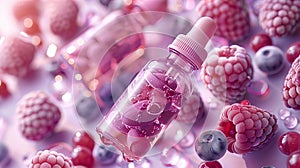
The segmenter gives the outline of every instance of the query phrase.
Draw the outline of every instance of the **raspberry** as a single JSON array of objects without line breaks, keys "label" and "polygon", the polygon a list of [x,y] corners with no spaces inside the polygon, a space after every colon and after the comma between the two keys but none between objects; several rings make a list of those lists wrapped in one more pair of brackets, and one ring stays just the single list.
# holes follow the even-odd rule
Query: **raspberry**
[{"label": "raspberry", "polygon": [[13,36],[8,36],[6,37],[2,37],[3,41],[0,45],[0,49],[1,53],[0,58],[0,71],[17,77],[21,77],[25,75],[29,69],[30,65],[34,58],[36,51],[36,50],[35,46],[31,43],[25,41],[19,37]]},{"label": "raspberry", "polygon": [[181,111],[179,112],[177,117],[176,120],[185,123],[192,123],[196,121],[197,119],[197,117],[202,117],[204,112],[204,106],[203,102],[199,93],[194,93],[185,101],[186,102],[182,104]]},{"label": "raspberry", "polygon": [[216,51],[213,51],[208,54],[208,57],[204,63],[203,63],[200,75],[201,78],[206,87],[210,90],[213,95],[220,100],[230,104],[238,102],[242,100],[246,94],[247,88],[250,82],[253,77],[253,69],[251,59],[244,48],[236,45],[230,46],[224,46],[220,48],[216,48]]},{"label": "raspberry", "polygon": [[73,164],[71,160],[67,157],[61,153],[58,153],[54,151],[44,150],[43,151],[39,151],[32,159],[31,164],[30,162],[29,168],[44,168],[48,167],[62,168],[69,168],[73,167]]},{"label": "raspberry", "polygon": [[75,0],[51,0],[53,1],[49,1],[47,6],[48,10],[47,14],[50,20],[50,28],[51,30],[54,34],[63,38],[68,38],[72,37],[76,33],[78,29],[77,20],[79,9],[78,5],[73,1]]},{"label": "raspberry", "polygon": [[277,128],[277,120],[276,116],[264,110],[252,105],[246,104],[240,104],[236,103],[225,107],[222,112],[220,120],[218,124],[218,129],[222,131],[226,135],[228,143],[228,151],[234,153],[243,154],[262,148],[264,144],[268,143],[274,135]]},{"label": "raspberry", "polygon": [[279,37],[292,33],[295,29],[300,20],[300,1],[294,0],[286,0],[282,1],[276,0],[264,0],[261,7],[259,11],[259,23],[266,33],[270,36],[275,36]]},{"label": "raspberry", "polygon": [[54,129],[59,121],[61,117],[61,113],[59,109],[56,105],[52,103],[49,97],[45,92],[41,91],[34,91],[36,92],[31,92],[27,94],[18,102],[16,111],[18,115],[18,121],[19,129],[24,137],[30,140],[42,140],[51,133],[52,133]]},{"label": "raspberry", "polygon": [[290,68],[288,73],[286,77],[285,78],[282,95],[284,102],[287,107],[292,108],[296,110],[299,110],[300,108],[300,69],[300,57],[297,57],[292,64],[291,68]]},{"label": "raspberry", "polygon": [[218,27],[216,31],[215,35],[223,37],[230,41],[238,41],[243,39],[247,36],[250,31],[250,20],[249,13],[247,9],[246,4],[243,0],[204,0],[200,1],[196,9],[196,10],[200,16],[200,17],[207,16],[208,16],[214,19],[217,23]]}]

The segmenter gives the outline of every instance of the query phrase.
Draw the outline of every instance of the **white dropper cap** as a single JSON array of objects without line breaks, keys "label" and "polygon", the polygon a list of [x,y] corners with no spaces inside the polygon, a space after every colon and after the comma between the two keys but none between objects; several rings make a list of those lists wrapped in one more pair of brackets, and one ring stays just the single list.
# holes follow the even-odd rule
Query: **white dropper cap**
[{"label": "white dropper cap", "polygon": [[210,38],[214,35],[216,28],[216,22],[212,19],[209,17],[200,17],[189,32],[185,35],[181,34],[177,36],[173,43],[169,45],[169,49],[174,52],[178,53],[182,58],[193,65],[195,69],[200,69],[201,66],[204,60],[206,59],[207,53],[204,49]]}]

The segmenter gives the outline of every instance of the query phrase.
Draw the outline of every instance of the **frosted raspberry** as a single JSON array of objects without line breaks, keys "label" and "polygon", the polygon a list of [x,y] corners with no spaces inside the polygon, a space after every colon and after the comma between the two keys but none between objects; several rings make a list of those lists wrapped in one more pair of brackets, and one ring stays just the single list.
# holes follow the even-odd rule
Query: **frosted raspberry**
[{"label": "frosted raspberry", "polygon": [[31,162],[29,166],[29,168],[72,168],[73,166],[72,160],[61,153],[58,153],[54,151],[44,150],[45,151],[40,151],[33,157]]},{"label": "frosted raspberry", "polygon": [[35,91],[27,94],[18,102],[16,110],[18,117],[18,123],[19,129],[24,137],[30,140],[41,140],[53,132],[54,129],[59,121],[61,117],[61,113],[58,107],[51,101],[49,97],[45,92],[41,91]]},{"label": "frosted raspberry", "polygon": [[295,59],[285,79],[283,88],[282,95],[284,102],[287,107],[292,108],[298,110],[300,109],[300,57],[299,57]]},{"label": "frosted raspberry", "polygon": [[259,22],[261,26],[264,30],[269,36],[274,36],[281,37],[281,36],[289,34],[293,32],[300,20],[300,1],[296,0],[264,0],[261,7],[259,11]]},{"label": "frosted raspberry", "polygon": [[186,123],[194,123],[196,120],[198,116],[200,118],[202,115],[203,117],[204,109],[204,105],[199,93],[193,93],[189,98],[188,96],[187,100],[184,100],[184,102],[181,107],[181,109],[176,119],[178,121]]},{"label": "frosted raspberry", "polygon": [[67,38],[72,37],[76,33],[78,29],[77,20],[79,9],[78,5],[73,1],[75,0],[54,0],[47,2],[47,6],[48,10],[47,14],[50,20],[50,28],[53,33],[63,38]]},{"label": "frosted raspberry", "polygon": [[2,37],[2,43],[0,43],[0,49],[1,53],[0,58],[0,71],[4,72],[5,73],[19,77],[24,76],[27,72],[34,58],[36,51],[36,50],[35,46],[31,43],[25,41],[19,37],[13,36],[8,36],[6,37]]},{"label": "frosted raspberry", "polygon": [[261,148],[264,144],[268,143],[275,133],[277,129],[277,120],[276,116],[264,110],[252,105],[246,104],[240,104],[236,103],[225,107],[222,112],[220,120],[218,124],[218,129],[222,131],[226,135],[228,142],[228,151],[239,154],[244,154]]},{"label": "frosted raspberry", "polygon": [[249,34],[250,30],[250,23],[249,12],[248,12],[246,4],[244,0],[201,0],[198,5],[196,9],[201,18],[203,16],[208,16],[212,18],[216,21],[218,26],[215,35],[223,37],[230,41],[238,41],[243,39]]},{"label": "frosted raspberry", "polygon": [[220,48],[216,48],[216,50],[209,53],[207,58],[205,62],[203,63],[200,75],[203,82],[208,89],[214,96],[220,100],[230,104],[238,102],[242,100],[246,94],[247,88],[250,82],[253,77],[253,69],[251,59],[244,48],[236,45],[230,46],[224,46]]}]

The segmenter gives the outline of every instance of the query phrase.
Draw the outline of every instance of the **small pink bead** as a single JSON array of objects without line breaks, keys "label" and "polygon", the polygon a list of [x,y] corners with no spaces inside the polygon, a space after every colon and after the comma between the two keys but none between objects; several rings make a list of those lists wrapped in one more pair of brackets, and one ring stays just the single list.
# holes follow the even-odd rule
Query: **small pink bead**
[{"label": "small pink bead", "polygon": [[289,129],[293,129],[298,125],[298,121],[296,117],[294,116],[289,116],[284,119],[284,125],[287,126],[285,127]]}]

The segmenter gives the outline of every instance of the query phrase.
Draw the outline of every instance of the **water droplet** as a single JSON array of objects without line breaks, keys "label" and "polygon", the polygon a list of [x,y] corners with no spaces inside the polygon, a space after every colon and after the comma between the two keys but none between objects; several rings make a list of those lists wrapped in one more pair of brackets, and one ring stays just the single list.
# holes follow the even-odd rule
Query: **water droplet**
[{"label": "water droplet", "polygon": [[284,120],[284,125],[287,127],[285,128],[292,129],[293,129],[297,126],[298,122],[297,118],[296,117],[291,115],[291,116],[286,117]]},{"label": "water droplet", "polygon": [[291,112],[288,110],[284,109],[280,109],[278,112],[278,114],[281,120],[283,120],[287,117],[291,115]]},{"label": "water droplet", "polygon": [[269,90],[269,86],[268,85],[265,81],[261,80],[256,80],[258,81],[251,81],[250,85],[248,87],[247,91],[252,94],[258,96],[263,96],[267,94]]},{"label": "water droplet", "polygon": [[167,149],[163,150],[163,151],[160,157],[161,162],[166,166],[172,166],[176,165],[181,157],[180,153],[174,148],[169,148],[171,149]]},{"label": "water droplet", "polygon": [[192,146],[193,145],[195,140],[195,136],[193,132],[191,130],[179,143],[180,147],[184,148],[188,148]]}]

